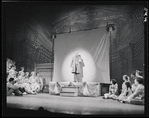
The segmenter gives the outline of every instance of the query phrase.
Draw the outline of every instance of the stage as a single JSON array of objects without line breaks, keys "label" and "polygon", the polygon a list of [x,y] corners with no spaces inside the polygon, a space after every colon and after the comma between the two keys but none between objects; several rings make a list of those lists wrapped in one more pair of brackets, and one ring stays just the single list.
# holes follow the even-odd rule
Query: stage
[{"label": "stage", "polygon": [[129,115],[133,115],[138,114],[143,115],[144,113],[144,106],[142,105],[124,104],[114,100],[110,99],[102,99],[102,96],[96,97],[64,97],[57,95],[51,95],[47,93],[40,93],[36,95],[32,95],[14,96],[7,96],[7,102],[6,100],[7,108],[13,108],[31,110],[39,110],[40,107],[44,108],[44,110],[48,111],[51,113],[62,113],[66,114],[83,115],[123,115],[121,114]]}]

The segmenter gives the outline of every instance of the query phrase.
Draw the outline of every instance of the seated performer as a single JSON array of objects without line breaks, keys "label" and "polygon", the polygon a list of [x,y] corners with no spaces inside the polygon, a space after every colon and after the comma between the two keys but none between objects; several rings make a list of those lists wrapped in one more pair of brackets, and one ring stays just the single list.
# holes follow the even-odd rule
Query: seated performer
[{"label": "seated performer", "polygon": [[105,93],[103,99],[111,99],[117,97],[118,91],[118,85],[115,79],[112,79],[111,81],[111,85],[109,87],[109,93]]},{"label": "seated performer", "polygon": [[131,86],[131,82],[130,81],[129,76],[125,75],[123,75],[123,81],[124,81],[122,85],[122,89],[121,92],[122,94],[125,90],[126,86],[126,84],[124,83],[129,82]]},{"label": "seated performer", "polygon": [[135,76],[138,77],[143,78],[143,72],[140,70],[136,70]]},{"label": "seated performer", "polygon": [[19,73],[21,74],[17,77],[15,85],[19,87],[19,89],[23,94],[27,94],[25,90],[25,84],[24,86],[25,77],[25,73],[23,72],[21,73]]},{"label": "seated performer", "polygon": [[10,70],[8,72],[7,83],[9,80],[9,78],[14,78],[16,81],[16,76],[17,72],[16,71],[16,67],[14,66],[12,66]]},{"label": "seated performer", "polygon": [[36,82],[39,84],[40,88],[41,93],[43,89],[43,80],[42,79],[39,75],[39,73],[36,73]]},{"label": "seated performer", "polygon": [[24,67],[21,67],[21,71],[19,71],[18,76],[23,75],[24,74],[25,76]]},{"label": "seated performer", "polygon": [[9,81],[8,83],[7,81],[7,96],[13,95],[11,94],[14,93],[16,97],[17,96],[22,96],[22,94],[20,90],[19,92],[19,87],[15,86],[14,83],[15,83],[14,78],[10,78]]},{"label": "seated performer", "polygon": [[137,86],[134,82],[134,81],[136,77],[136,72],[132,72],[130,76],[132,81],[132,86],[131,84],[132,89],[131,87],[132,92],[134,92],[136,90]]},{"label": "seated performer", "polygon": [[126,103],[139,104],[143,105],[144,103],[144,91],[143,78],[139,77],[136,77],[135,82],[135,83],[137,86],[137,88],[136,88],[134,93],[130,95],[127,99],[123,100],[122,103],[125,103],[126,101]]},{"label": "seated performer", "polygon": [[116,98],[114,99],[118,99],[116,100],[121,101],[128,98],[132,93],[131,86],[130,82],[125,82],[125,85],[123,87],[123,92]]},{"label": "seated performer", "polygon": [[[137,76],[138,77],[143,78],[143,74],[141,70],[136,70],[135,72],[131,73],[131,77],[133,80],[134,82]],[[134,93],[137,87],[137,84],[136,86],[135,81],[132,85],[132,92]]]},{"label": "seated performer", "polygon": [[6,67],[7,67],[6,71],[8,75],[9,74],[9,70],[13,67],[17,67],[15,66],[15,62],[7,58]]},{"label": "seated performer", "polygon": [[7,74],[9,74],[9,70],[10,70],[13,64],[13,62],[9,59],[7,57],[6,68],[7,66],[6,70]]},{"label": "seated performer", "polygon": [[28,94],[34,94],[35,96],[36,93],[33,89],[32,91],[31,85],[29,81],[29,72],[26,72],[24,82],[23,84],[26,92]]},{"label": "seated performer", "polygon": [[36,93],[38,93],[40,90],[40,86],[36,81],[36,74],[33,70],[33,72],[31,72],[31,78],[30,76],[29,80],[31,87],[31,89]]},{"label": "seated performer", "polygon": [[76,54],[73,58],[71,64],[70,68],[71,67],[72,68],[72,72],[74,75],[74,82],[82,82],[83,74],[83,68],[85,65],[83,61],[83,59],[81,59],[81,55],[77,55],[79,54],[77,52]]},{"label": "seated performer", "polygon": [[25,78],[24,83],[29,83],[29,72],[26,72],[25,74]]}]

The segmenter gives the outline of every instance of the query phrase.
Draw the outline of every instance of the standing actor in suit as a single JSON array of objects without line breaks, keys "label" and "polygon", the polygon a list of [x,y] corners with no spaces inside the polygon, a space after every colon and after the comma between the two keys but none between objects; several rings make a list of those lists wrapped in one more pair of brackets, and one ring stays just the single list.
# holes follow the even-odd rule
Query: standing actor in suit
[{"label": "standing actor in suit", "polygon": [[82,82],[83,74],[83,68],[85,65],[82,58],[81,59],[81,55],[78,55],[76,52],[76,54],[72,59],[71,66],[70,67],[72,68],[72,72],[74,75],[74,82]]}]

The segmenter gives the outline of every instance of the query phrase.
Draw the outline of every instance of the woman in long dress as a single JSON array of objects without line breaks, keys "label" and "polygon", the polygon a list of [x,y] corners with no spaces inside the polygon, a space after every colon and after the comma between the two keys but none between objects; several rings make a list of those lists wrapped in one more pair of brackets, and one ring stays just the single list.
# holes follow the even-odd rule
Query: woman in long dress
[{"label": "woman in long dress", "polygon": [[40,86],[36,81],[36,74],[33,70],[33,72],[31,72],[31,78],[30,76],[29,80],[31,87],[31,89],[36,93],[38,93],[40,90]]},{"label": "woman in long dress", "polygon": [[26,72],[25,75],[24,84],[23,82],[25,90],[28,94],[36,94],[36,91],[35,93],[33,89],[32,91],[31,85],[29,79],[29,72]]}]

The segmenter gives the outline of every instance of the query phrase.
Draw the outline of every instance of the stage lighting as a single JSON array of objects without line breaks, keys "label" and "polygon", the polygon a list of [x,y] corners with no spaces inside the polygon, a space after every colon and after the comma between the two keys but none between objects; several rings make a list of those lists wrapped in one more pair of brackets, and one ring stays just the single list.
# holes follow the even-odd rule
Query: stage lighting
[{"label": "stage lighting", "polygon": [[81,55],[82,58],[84,62],[85,66],[83,69],[83,73],[84,77],[83,76],[83,81],[87,81],[90,82],[94,81],[94,80],[96,76],[96,68],[95,63],[90,53],[86,50],[82,48],[79,48],[75,49],[71,51],[66,55],[62,66],[61,71],[63,77],[63,81],[74,81],[74,76],[71,71],[72,70],[70,66],[72,59],[72,57],[74,57],[77,51],[79,55]]}]

